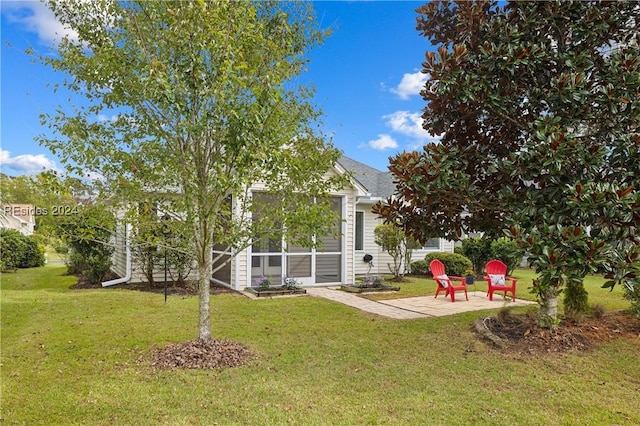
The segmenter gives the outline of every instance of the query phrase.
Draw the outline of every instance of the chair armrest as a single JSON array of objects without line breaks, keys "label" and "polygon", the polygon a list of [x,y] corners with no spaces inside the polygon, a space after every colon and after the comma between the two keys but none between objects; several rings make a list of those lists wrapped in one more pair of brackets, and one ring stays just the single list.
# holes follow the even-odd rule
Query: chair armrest
[{"label": "chair armrest", "polygon": [[466,280],[464,277],[456,276],[449,276],[450,284],[452,280],[453,281],[458,281],[462,283],[464,285],[466,285]]}]

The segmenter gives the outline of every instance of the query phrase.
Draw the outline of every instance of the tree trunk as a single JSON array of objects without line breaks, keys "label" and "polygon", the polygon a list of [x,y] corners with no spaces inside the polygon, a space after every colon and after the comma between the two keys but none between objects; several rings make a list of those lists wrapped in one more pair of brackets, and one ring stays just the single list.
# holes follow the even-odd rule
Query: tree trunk
[{"label": "tree trunk", "polygon": [[210,321],[210,282],[212,267],[212,248],[210,244],[206,244],[204,249],[200,250],[198,258],[198,269],[199,275],[198,279],[199,283],[198,289],[199,299],[199,312],[198,339],[201,341],[206,342],[211,340]]},{"label": "tree trunk", "polygon": [[552,287],[540,294],[540,309],[538,321],[539,326],[543,328],[554,328],[558,322],[558,307],[559,293],[556,287]]}]

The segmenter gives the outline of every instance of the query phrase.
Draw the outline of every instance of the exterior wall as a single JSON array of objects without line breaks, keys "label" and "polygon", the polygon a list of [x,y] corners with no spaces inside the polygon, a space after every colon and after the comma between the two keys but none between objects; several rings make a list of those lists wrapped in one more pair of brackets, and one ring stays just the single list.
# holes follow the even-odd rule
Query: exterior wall
[{"label": "exterior wall", "polygon": [[[354,241],[355,205],[356,189],[349,187],[341,191],[330,194],[332,196],[341,198],[343,224],[341,226],[341,265],[335,265],[341,268],[341,278],[339,282],[325,283],[316,283],[314,275],[314,269],[312,265],[312,277],[305,277],[301,278],[301,283],[305,286],[322,286],[340,284],[349,284],[354,282],[353,254]],[[232,282],[231,287],[237,290],[242,290],[247,287],[251,286],[251,264],[252,250],[250,246],[248,248],[239,253],[234,261],[235,267],[234,273],[232,273]],[[267,190],[264,186],[258,184],[251,188],[251,192],[256,191]],[[312,259],[316,259],[314,253],[316,252],[312,251]],[[324,259],[318,259],[318,265]],[[323,261],[330,261],[328,258]]]},{"label": "exterior wall", "polygon": [[116,232],[112,237],[112,241],[111,241],[115,248],[111,258],[112,262],[112,266],[111,270],[122,278],[126,273],[126,224],[123,222],[118,222],[116,226]]},{"label": "exterior wall", "polygon": [[[372,204],[368,203],[358,203],[355,210],[364,212],[364,221],[363,250],[354,251],[355,259],[354,265],[355,275],[364,275],[368,273],[375,275],[390,274],[388,264],[392,263],[392,258],[387,252],[382,250],[375,242],[374,229],[384,222],[371,212]],[[414,250],[412,254],[412,261],[423,260],[427,253],[436,251],[449,252],[454,252],[454,242],[440,239],[440,245],[438,249],[424,249]],[[364,254],[369,254],[373,256],[373,266],[369,271],[369,264],[363,261]],[[355,237],[355,228],[353,232]]]}]

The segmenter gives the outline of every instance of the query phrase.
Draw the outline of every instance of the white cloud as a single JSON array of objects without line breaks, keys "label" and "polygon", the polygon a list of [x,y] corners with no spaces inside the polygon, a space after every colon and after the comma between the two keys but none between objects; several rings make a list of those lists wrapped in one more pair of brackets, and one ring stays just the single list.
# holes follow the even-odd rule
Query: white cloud
[{"label": "white cloud", "polygon": [[427,139],[429,136],[427,131],[422,128],[422,118],[420,113],[412,113],[408,111],[398,111],[381,117],[386,120],[386,125],[392,129],[393,131],[415,139]]},{"label": "white cloud", "polygon": [[423,87],[428,77],[428,75],[418,71],[414,73],[405,73],[402,78],[400,82],[396,88],[391,88],[390,91],[398,95],[400,98],[405,100],[414,95],[418,95]]},{"label": "white cloud", "polygon": [[0,165],[5,166],[19,172],[26,173],[37,173],[47,169],[58,170],[54,161],[46,158],[44,154],[33,155],[31,154],[25,154],[11,157],[10,152],[6,150],[0,150]]},{"label": "white cloud", "polygon": [[44,4],[40,2],[28,1],[14,1],[12,2],[2,2],[2,14],[5,15],[8,22],[17,23],[23,26],[26,30],[37,34],[41,42],[48,44],[57,44],[66,34],[73,40],[78,40],[78,34],[69,28],[62,25],[56,18],[52,11]]},{"label": "white cloud", "polygon": [[369,141],[367,144],[370,147],[376,150],[380,150],[381,151],[389,149],[394,149],[398,147],[398,143],[388,134],[379,134],[377,139]]}]

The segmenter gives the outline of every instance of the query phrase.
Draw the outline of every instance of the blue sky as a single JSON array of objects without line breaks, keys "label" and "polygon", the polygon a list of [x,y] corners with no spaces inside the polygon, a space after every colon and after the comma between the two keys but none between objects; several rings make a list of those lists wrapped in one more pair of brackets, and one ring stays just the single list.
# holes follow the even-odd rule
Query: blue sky
[{"label": "blue sky", "polygon": [[[424,53],[432,46],[415,30],[416,8],[425,2],[401,1],[322,1],[313,3],[322,28],[331,27],[334,33],[310,54],[309,70],[302,79],[312,82],[316,89],[316,103],[323,113],[324,131],[346,155],[380,170],[386,170],[389,157],[404,150],[414,150],[433,140],[421,127],[421,111],[425,104],[418,93],[426,78],[420,71]],[[2,172],[12,175],[36,173],[44,168],[62,169],[63,165],[47,148],[40,145],[33,139],[48,130],[40,125],[39,115],[44,112],[51,112],[67,99],[53,93],[52,85],[65,77],[34,62],[23,52],[31,46],[39,52],[54,54],[56,36],[64,31],[44,6],[36,1],[2,1],[1,21],[2,46],[1,67],[1,145],[0,161]]]}]

